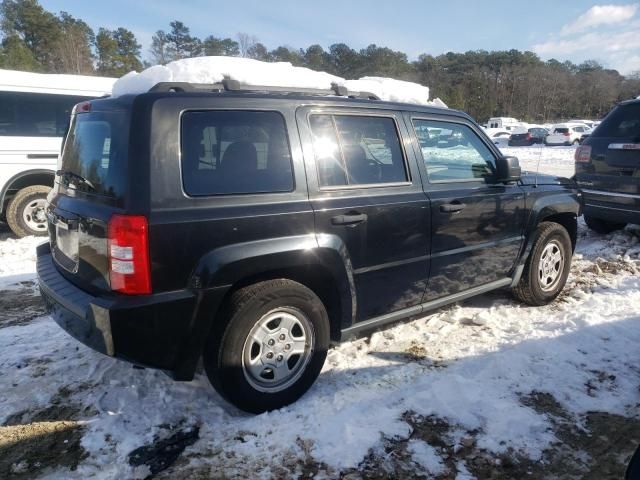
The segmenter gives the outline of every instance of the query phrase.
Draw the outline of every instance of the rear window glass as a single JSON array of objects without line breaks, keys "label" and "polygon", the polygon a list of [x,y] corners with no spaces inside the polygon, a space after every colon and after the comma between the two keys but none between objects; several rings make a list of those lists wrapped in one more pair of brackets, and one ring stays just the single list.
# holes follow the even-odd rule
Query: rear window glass
[{"label": "rear window glass", "polygon": [[592,134],[593,137],[601,137],[622,138],[634,141],[640,141],[640,103],[632,103],[634,104],[622,105],[615,108],[601,123]]},{"label": "rear window glass", "polygon": [[112,196],[122,196],[126,185],[126,165],[127,161],[129,120],[127,112],[115,111],[113,112],[95,112],[78,114],[72,119],[70,129],[64,144],[61,166],[63,174],[60,179],[66,187],[93,193]]},{"label": "rear window glass", "polygon": [[18,92],[0,92],[0,136],[62,137],[69,123],[71,111],[74,105],[90,98],[86,97],[62,95]]},{"label": "rear window glass", "polygon": [[294,185],[290,150],[283,117],[278,112],[234,111],[191,111],[182,115],[181,149],[183,182],[186,193],[195,196],[210,195],[263,193],[292,191]]},{"label": "rear window glass", "polygon": [[562,133],[560,134],[568,133],[569,131],[569,129],[567,128],[555,128],[554,131],[554,133]]}]

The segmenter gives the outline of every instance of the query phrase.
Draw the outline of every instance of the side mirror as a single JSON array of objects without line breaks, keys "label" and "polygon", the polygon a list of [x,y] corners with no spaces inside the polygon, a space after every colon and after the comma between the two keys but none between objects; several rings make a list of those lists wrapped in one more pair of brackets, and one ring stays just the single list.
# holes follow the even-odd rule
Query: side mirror
[{"label": "side mirror", "polygon": [[521,169],[518,158],[513,156],[501,156],[496,161],[496,182],[517,182],[521,177]]}]

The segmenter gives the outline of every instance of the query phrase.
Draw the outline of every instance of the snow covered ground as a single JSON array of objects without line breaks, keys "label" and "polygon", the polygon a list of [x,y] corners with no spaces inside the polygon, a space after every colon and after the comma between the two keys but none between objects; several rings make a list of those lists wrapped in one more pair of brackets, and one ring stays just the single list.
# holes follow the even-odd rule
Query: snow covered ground
[{"label": "snow covered ground", "polygon": [[[144,478],[153,472],[159,478],[336,478],[374,478],[392,472],[401,478],[545,478],[562,473],[566,477],[619,478],[625,461],[640,438],[640,367],[637,354],[640,341],[640,228],[634,227],[605,236],[593,235],[581,222],[578,247],[565,293],[553,304],[539,309],[520,305],[505,292],[497,292],[454,305],[332,349],[319,380],[303,398],[291,407],[257,416],[244,414],[227,405],[211,388],[202,372],[190,383],[175,383],[158,371],[138,369],[94,352],[69,337],[43,312],[34,284],[34,248],[39,239],[14,240],[5,229],[0,235],[0,455],[0,478]],[[547,149],[554,157],[540,162],[553,170],[567,167],[565,150]],[[535,148],[513,148],[529,162]]]},{"label": "snow covered ground", "polygon": [[518,157],[523,170],[534,172],[538,171],[542,173],[557,175],[570,178],[575,174],[574,161],[575,146],[566,146],[550,147],[538,144],[528,147],[499,147],[503,154]]}]

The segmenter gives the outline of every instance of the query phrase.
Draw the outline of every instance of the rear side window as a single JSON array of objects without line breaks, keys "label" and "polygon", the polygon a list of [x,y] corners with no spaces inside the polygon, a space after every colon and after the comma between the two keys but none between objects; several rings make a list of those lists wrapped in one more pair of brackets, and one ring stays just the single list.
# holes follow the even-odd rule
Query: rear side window
[{"label": "rear side window", "polygon": [[640,141],[640,103],[632,103],[634,104],[621,105],[615,108],[602,122],[597,128],[592,135],[594,137],[602,137],[621,138],[628,139],[632,141]]},{"label": "rear side window", "polygon": [[185,193],[195,196],[284,192],[293,190],[293,176],[290,150],[283,117],[278,112],[236,111],[190,111],[182,115],[181,139],[182,171]]},{"label": "rear side window", "polygon": [[408,180],[405,163],[395,122],[391,117],[316,114],[310,116],[309,120],[313,138],[313,143],[320,184],[323,187],[357,185],[369,185],[404,182]]},{"label": "rear side window", "polygon": [[69,122],[71,111],[74,105],[83,101],[92,99],[90,97],[18,92],[0,92],[0,136],[63,137]]}]

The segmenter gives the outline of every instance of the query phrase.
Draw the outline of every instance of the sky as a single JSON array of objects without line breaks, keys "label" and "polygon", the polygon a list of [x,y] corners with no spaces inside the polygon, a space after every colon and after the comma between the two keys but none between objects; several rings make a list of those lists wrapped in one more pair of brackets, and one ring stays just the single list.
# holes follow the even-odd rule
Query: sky
[{"label": "sky", "polygon": [[239,31],[255,36],[270,49],[283,45],[305,48],[312,44],[319,44],[326,48],[333,43],[343,42],[357,50],[373,43],[407,53],[411,60],[423,53],[436,55],[450,51],[519,49],[534,51],[544,59],[570,60],[577,63],[587,59],[594,59],[625,74],[640,70],[640,3],[636,0],[611,3],[577,0],[495,1],[472,2],[463,0],[395,0],[391,2],[331,0],[309,2],[276,0],[246,0],[235,2],[208,0],[137,0],[110,0],[106,2],[89,2],[85,0],[40,0],[43,7],[52,12],[66,11],[84,20],[96,31],[100,26],[112,29],[122,26],[133,31],[143,46],[143,56],[147,57],[152,35],[159,29],[168,30],[170,20],[180,20],[191,29],[191,34],[203,38],[209,35],[234,38]]}]

